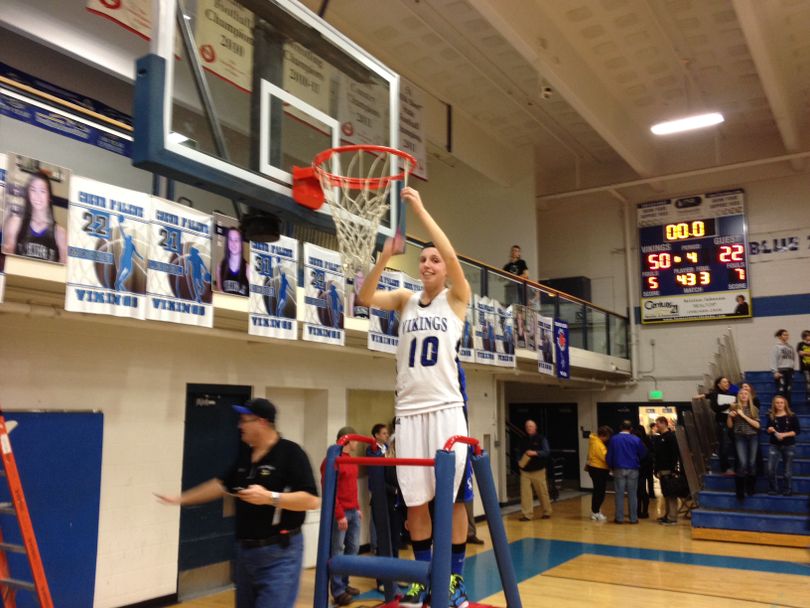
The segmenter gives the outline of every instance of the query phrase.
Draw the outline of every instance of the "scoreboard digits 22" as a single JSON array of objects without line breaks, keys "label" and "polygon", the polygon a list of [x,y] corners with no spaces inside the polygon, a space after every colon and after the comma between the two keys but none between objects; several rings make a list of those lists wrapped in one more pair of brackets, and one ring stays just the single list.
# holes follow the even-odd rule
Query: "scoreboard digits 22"
[{"label": "scoreboard digits 22", "polygon": [[742,189],[644,203],[638,206],[641,282],[641,317],[643,323],[650,323],[742,317],[751,317],[749,280],[747,256],[747,233]]}]

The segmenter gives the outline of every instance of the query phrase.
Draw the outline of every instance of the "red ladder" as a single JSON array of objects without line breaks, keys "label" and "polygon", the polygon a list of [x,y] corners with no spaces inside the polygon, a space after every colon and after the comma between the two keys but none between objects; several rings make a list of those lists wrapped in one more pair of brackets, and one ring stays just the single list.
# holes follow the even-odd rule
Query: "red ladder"
[{"label": "red ladder", "polygon": [[[0,455],[3,469],[0,473],[0,477],[5,477],[10,491],[12,503],[0,503],[0,514],[16,516],[23,541],[22,546],[5,542],[0,531],[0,594],[4,608],[16,608],[16,591],[22,589],[34,593],[38,599],[41,608],[53,608],[53,603],[41,559],[20,479],[9,436],[9,432],[1,410],[0,413]],[[11,578],[6,552],[26,553],[34,581],[32,582]]]}]

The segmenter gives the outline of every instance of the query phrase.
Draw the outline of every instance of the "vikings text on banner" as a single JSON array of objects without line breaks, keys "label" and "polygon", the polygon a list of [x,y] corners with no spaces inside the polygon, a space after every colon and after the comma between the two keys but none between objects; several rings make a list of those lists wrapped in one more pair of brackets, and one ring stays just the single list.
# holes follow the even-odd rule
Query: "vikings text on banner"
[{"label": "vikings text on banner", "polygon": [[555,375],[554,358],[554,334],[553,319],[550,317],[545,317],[537,315],[536,320],[537,351],[538,361],[538,372],[549,375]]},{"label": "vikings text on banner", "polygon": [[556,372],[557,377],[561,379],[570,379],[570,361],[569,356],[570,352],[569,343],[569,327],[567,322],[555,318],[554,323],[554,338],[555,350]]},{"label": "vikings text on banner", "polygon": [[[399,318],[399,312],[378,309],[372,307],[369,312],[368,350],[395,354],[398,346]],[[393,291],[403,286],[403,273],[392,271],[383,271],[377,286],[377,290]]]},{"label": "vikings text on banner", "polygon": [[495,365],[502,367],[515,367],[516,363],[515,356],[515,344],[512,311],[512,307],[504,308],[496,300],[493,302],[496,312],[496,356]]},{"label": "vikings text on banner", "polygon": [[298,241],[290,237],[282,236],[274,243],[251,242],[250,257],[250,267],[249,334],[259,336],[291,340],[297,339],[297,282],[298,260]]},{"label": "vikings text on banner", "polygon": [[148,258],[147,289],[147,319],[209,327],[213,326],[211,258],[210,254],[212,221],[211,216],[157,197],[152,197],[152,216],[150,226],[150,250]]},{"label": "vikings text on banner", "polygon": [[71,184],[69,211],[67,282],[65,309],[70,311],[144,319],[146,315],[146,287],[147,279],[146,260],[149,250],[151,199],[148,195],[74,175]]},{"label": "vikings text on banner", "polygon": [[475,332],[474,336],[475,352],[475,362],[488,365],[496,365],[496,355],[497,351],[496,340],[496,333],[495,329],[497,322],[497,315],[495,307],[488,297],[474,295],[475,309]]},{"label": "vikings text on banner", "polygon": [[305,290],[302,340],[343,346],[345,341],[344,322],[344,305],[345,283],[341,258],[338,252],[322,248],[305,242],[303,251],[304,259],[304,286]]}]

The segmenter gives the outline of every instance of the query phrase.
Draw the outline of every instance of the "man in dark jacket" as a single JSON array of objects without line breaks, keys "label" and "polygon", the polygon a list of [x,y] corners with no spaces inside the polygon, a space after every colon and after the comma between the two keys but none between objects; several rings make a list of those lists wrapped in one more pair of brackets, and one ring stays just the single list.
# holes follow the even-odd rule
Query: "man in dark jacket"
[{"label": "man in dark jacket", "polygon": [[608,445],[606,460],[613,473],[615,494],[615,523],[624,523],[624,493],[627,492],[629,504],[629,523],[638,524],[638,484],[640,463],[646,454],[647,450],[640,439],[631,432],[633,427],[630,421],[624,420],[620,426],[620,432],[611,438]]},{"label": "man in dark jacket", "polygon": [[662,416],[656,419],[656,434],[653,438],[654,466],[655,475],[660,479],[662,492],[665,500],[666,510],[664,516],[657,520],[663,525],[672,525],[677,524],[678,498],[673,492],[673,480],[677,478],[680,468],[679,450],[675,435],[669,427],[669,421],[666,417]]},{"label": "man in dark jacket", "polygon": [[543,512],[542,518],[549,519],[552,513],[552,508],[548,490],[546,468],[550,455],[550,450],[548,442],[545,437],[538,433],[537,424],[532,420],[527,420],[525,424],[526,436],[521,445],[521,457],[518,463],[520,470],[521,508],[522,514],[519,521],[530,521],[533,516],[533,498],[532,487],[539,498]]}]

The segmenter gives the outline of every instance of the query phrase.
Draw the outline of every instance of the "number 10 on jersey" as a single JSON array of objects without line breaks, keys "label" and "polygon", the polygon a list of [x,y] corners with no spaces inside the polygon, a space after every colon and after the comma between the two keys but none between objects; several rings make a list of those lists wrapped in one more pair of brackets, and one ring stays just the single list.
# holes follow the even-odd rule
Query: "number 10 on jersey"
[{"label": "number 10 on jersey", "polygon": [[413,368],[416,364],[417,349],[420,351],[419,363],[424,367],[435,366],[438,360],[439,340],[438,336],[427,336],[422,339],[415,337],[411,340],[409,351],[409,367]]}]

